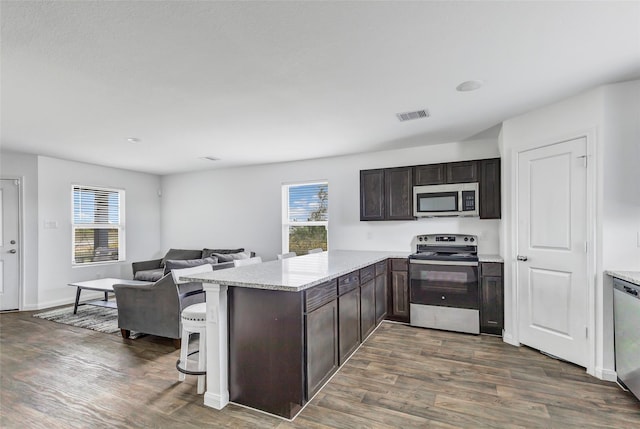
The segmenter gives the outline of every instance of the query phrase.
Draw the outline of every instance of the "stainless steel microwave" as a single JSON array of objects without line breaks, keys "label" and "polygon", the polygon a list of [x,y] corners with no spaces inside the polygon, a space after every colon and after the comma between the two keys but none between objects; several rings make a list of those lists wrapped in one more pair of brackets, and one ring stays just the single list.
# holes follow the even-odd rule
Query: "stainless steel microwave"
[{"label": "stainless steel microwave", "polygon": [[471,217],[479,215],[478,182],[474,183],[469,183],[437,185],[414,186],[413,190],[414,200],[414,216],[419,217],[454,216],[469,216]]}]

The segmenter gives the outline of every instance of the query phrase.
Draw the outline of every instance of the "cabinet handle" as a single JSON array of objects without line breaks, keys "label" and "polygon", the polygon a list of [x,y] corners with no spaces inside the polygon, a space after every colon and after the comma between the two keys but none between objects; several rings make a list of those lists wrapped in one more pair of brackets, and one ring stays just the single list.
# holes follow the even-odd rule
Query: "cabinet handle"
[{"label": "cabinet handle", "polygon": [[518,261],[527,261],[528,259],[528,257],[526,256],[522,256],[518,255],[517,258]]}]

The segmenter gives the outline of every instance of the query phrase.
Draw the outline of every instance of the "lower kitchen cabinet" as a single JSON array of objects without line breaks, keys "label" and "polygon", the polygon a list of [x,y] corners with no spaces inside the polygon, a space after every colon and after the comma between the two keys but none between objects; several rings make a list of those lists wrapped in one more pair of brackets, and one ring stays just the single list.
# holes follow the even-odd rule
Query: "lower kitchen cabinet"
[{"label": "lower kitchen cabinet", "polygon": [[387,276],[386,261],[376,264],[375,291],[375,311],[376,325],[380,323],[387,316]]},{"label": "lower kitchen cabinet", "polygon": [[361,317],[360,324],[360,328],[362,341],[364,341],[367,337],[374,329],[376,324],[375,305],[375,280],[371,279],[365,283],[361,284],[360,289]]},{"label": "lower kitchen cabinet", "polygon": [[338,369],[339,363],[338,340],[338,309],[337,300],[334,300],[316,309],[306,315],[306,329],[307,357],[306,362],[307,400],[311,398],[324,384],[333,374]]},{"label": "lower kitchen cabinet", "polygon": [[386,318],[390,320],[408,323],[410,322],[409,303],[409,289],[408,266],[408,259],[390,259],[388,302],[387,314]]},{"label": "lower kitchen cabinet", "polygon": [[504,326],[503,277],[503,263],[486,263],[480,263],[480,328],[481,333],[485,333],[497,335],[502,335],[502,331]]},{"label": "lower kitchen cabinet", "polygon": [[360,331],[360,289],[356,284],[356,288],[338,297],[339,321],[339,360],[340,364],[344,363],[349,356],[355,351],[361,342]]}]

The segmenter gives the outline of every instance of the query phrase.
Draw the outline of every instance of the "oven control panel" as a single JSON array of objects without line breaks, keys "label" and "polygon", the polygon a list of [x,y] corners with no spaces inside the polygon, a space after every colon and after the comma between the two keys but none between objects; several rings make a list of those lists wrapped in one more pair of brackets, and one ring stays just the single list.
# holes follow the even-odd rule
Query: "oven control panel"
[{"label": "oven control panel", "polygon": [[416,242],[425,244],[452,245],[469,244],[476,243],[477,237],[473,235],[453,234],[448,235],[430,234],[420,235],[416,237]]}]

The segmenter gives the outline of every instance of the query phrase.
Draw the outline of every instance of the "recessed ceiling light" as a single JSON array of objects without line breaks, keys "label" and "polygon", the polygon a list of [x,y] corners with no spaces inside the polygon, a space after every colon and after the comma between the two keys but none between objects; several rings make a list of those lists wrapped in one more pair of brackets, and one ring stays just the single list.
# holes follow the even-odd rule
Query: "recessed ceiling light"
[{"label": "recessed ceiling light", "polygon": [[483,81],[479,80],[471,80],[463,82],[456,87],[456,90],[460,92],[467,92],[476,90],[482,87],[484,83]]},{"label": "recessed ceiling light", "polygon": [[131,138],[127,138],[127,141],[130,143],[140,143],[141,141],[141,139],[133,137],[129,137]]},{"label": "recessed ceiling light", "polygon": [[211,161],[220,161],[220,158],[215,157],[211,156],[203,156],[205,157],[200,157],[200,159]]}]

